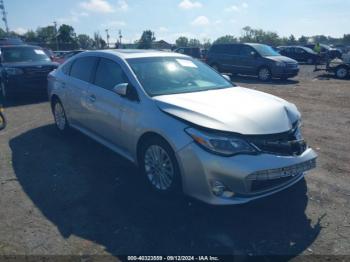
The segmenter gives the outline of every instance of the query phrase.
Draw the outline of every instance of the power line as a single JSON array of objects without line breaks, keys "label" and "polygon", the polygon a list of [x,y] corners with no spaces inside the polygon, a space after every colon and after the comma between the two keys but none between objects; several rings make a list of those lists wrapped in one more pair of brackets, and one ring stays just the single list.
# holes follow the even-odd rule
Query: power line
[{"label": "power line", "polygon": [[9,29],[7,17],[7,13],[5,9],[4,0],[0,0],[0,9],[3,17],[2,20],[4,21],[7,34],[9,34],[10,30]]}]

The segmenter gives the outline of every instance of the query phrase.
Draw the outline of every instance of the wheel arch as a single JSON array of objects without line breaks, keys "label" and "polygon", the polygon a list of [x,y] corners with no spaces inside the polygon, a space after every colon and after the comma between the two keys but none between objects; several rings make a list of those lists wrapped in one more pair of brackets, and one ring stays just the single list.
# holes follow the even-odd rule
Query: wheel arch
[{"label": "wheel arch", "polygon": [[169,146],[174,152],[175,153],[174,147],[169,143],[165,137],[158,133],[154,131],[148,131],[143,134],[142,134],[138,140],[136,147],[136,162],[138,166],[140,162],[141,152],[142,145],[148,140],[154,138],[160,139],[162,140],[169,145]]},{"label": "wheel arch", "polygon": [[176,151],[170,142],[162,135],[154,131],[147,131],[140,137],[137,143],[136,154],[137,162],[136,160],[136,164],[139,168],[140,166],[141,158],[142,146],[147,140],[156,138],[161,140],[168,145],[173,152],[173,154],[175,158],[177,167],[179,174],[180,190],[182,191],[185,183],[183,175],[183,172],[182,167],[179,161],[178,154],[177,156]]}]

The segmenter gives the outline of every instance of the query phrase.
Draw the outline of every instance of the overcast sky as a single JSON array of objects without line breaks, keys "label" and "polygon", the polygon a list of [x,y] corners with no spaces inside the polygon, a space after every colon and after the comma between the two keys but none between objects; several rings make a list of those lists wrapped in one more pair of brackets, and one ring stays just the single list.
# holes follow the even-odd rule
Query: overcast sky
[{"label": "overcast sky", "polygon": [[120,28],[123,32],[124,42],[131,42],[139,38],[143,30],[148,29],[155,31],[157,39],[163,39],[173,43],[177,37],[182,35],[202,40],[206,38],[213,40],[222,35],[229,34],[240,36],[242,27],[248,25],[254,28],[274,31],[284,36],[292,34],[296,36],[323,34],[337,37],[350,32],[350,0],[212,0],[44,0],[4,0],[8,15],[9,28],[21,34],[27,30],[48,25],[55,21],[59,24],[65,23],[73,26],[78,34],[83,33],[91,35],[98,30],[104,37],[106,27],[110,30],[111,37],[115,39]]}]

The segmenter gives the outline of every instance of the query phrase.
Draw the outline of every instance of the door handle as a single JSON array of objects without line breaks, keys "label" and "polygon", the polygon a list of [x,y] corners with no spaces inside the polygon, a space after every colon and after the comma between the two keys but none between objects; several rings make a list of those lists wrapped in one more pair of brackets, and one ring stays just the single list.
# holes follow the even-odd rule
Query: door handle
[{"label": "door handle", "polygon": [[90,95],[88,98],[91,103],[92,101],[92,103],[96,101],[96,96],[94,95]]}]

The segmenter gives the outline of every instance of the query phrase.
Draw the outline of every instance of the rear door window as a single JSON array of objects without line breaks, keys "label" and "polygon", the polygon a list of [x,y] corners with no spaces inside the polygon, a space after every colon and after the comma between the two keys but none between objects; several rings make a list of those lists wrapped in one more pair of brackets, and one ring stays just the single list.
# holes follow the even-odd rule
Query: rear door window
[{"label": "rear door window", "polygon": [[91,82],[92,78],[93,71],[97,61],[97,57],[87,56],[89,57],[84,57],[76,59],[73,64],[71,68],[70,73],[71,77],[73,77],[81,80],[87,82]]}]

